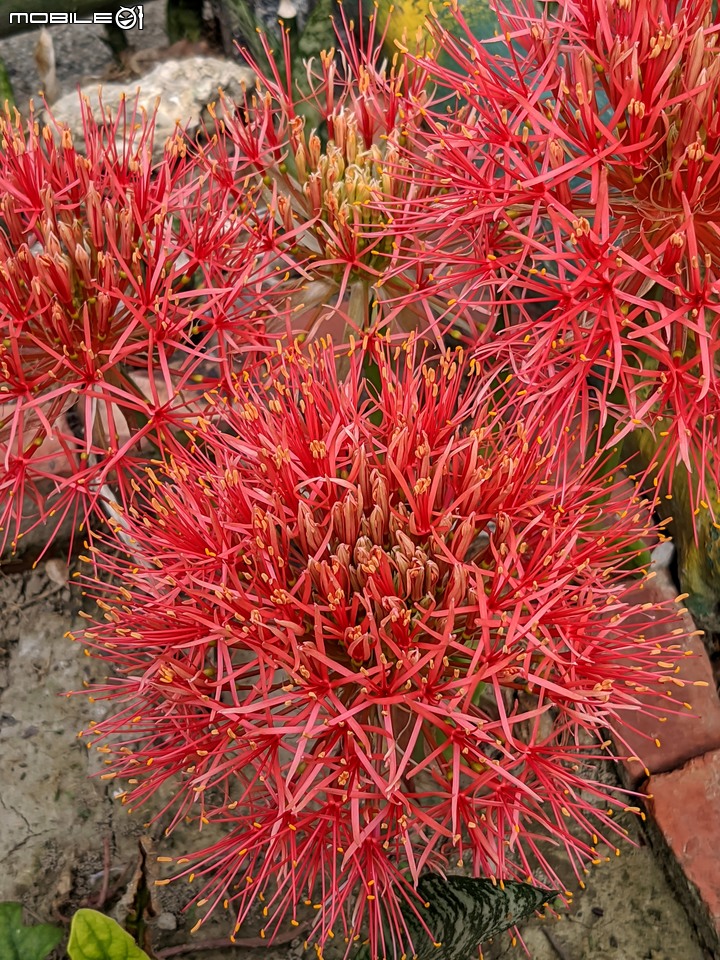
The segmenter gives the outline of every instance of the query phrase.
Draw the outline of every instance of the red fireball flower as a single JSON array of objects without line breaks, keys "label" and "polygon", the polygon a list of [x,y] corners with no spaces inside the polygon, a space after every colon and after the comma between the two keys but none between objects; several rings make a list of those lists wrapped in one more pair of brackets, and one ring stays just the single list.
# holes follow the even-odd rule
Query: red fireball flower
[{"label": "red fireball flower", "polygon": [[[614,442],[638,425],[654,431],[659,478],[669,485],[678,462],[694,473],[693,506],[715,498],[720,464],[714,454],[720,410],[720,381],[716,357],[720,344],[720,246],[717,229],[720,206],[720,68],[716,50],[719,16],[709,0],[681,4],[664,0],[566,0],[539,10],[531,1],[515,0],[498,6],[498,36],[489,40],[476,39],[456,9],[457,38],[435,20],[431,29],[445,56],[420,61],[431,78],[464,99],[466,107],[454,116],[430,110],[427,180],[434,178],[441,160],[446,193],[432,201],[439,229],[434,266],[438,287],[457,299],[466,316],[480,310],[485,350],[502,354],[537,396],[564,395],[572,406],[579,395],[615,422]],[[488,313],[487,302],[498,303],[498,310]]]},{"label": "red fireball flower", "polygon": [[39,126],[31,115],[25,129],[19,117],[0,116],[0,423],[0,525],[14,541],[21,530],[27,492],[36,502],[42,517],[73,509],[86,516],[110,477],[120,499],[142,445],[164,446],[191,416],[204,408],[203,390],[232,382],[247,355],[262,346],[264,329],[258,317],[258,298],[272,302],[272,273],[267,266],[251,189],[245,191],[245,216],[238,212],[235,194],[196,167],[184,154],[180,138],[170,142],[160,163],[152,160],[153,120],[124,105],[115,118],[96,121],[85,106],[83,146],[77,149],[68,130]]},{"label": "red fireball flower", "polygon": [[[203,877],[199,906],[233,908],[238,928],[256,898],[263,900],[269,939],[286,916],[295,923],[304,897],[317,906],[311,938],[321,945],[334,934],[351,943],[367,928],[373,956],[400,956],[409,947],[402,911],[415,903],[413,884],[424,867],[458,861],[480,875],[559,882],[544,849],[562,844],[576,873],[621,831],[605,811],[609,789],[593,777],[593,762],[606,755],[605,731],[645,710],[663,710],[652,699],[672,671],[672,641],[647,640],[637,628],[645,614],[625,600],[624,553],[646,527],[642,507],[629,514],[626,499],[598,467],[564,460],[554,435],[551,409],[523,417],[520,398],[487,378],[457,350],[430,361],[410,341],[394,350],[375,339],[366,353],[351,350],[349,375],[339,383],[332,349],[287,350],[243,386],[232,403],[217,401],[218,421],[193,432],[191,446],[156,464],[123,519],[125,559],[95,551],[93,561],[124,583],[117,596],[101,592],[105,620],[86,631],[82,640],[117,671],[94,695],[118,702],[119,713],[93,727],[92,738],[110,738],[117,753],[106,776],[131,779],[123,801],[137,807],[169,780],[175,787],[175,822],[186,816],[223,830],[220,840],[180,861],[177,874]],[[377,393],[362,375],[371,361],[380,369]]]},{"label": "red fireball flower", "polygon": [[[266,45],[267,68],[253,63],[258,85],[239,105],[223,102],[216,130],[198,153],[198,161],[214,174],[236,184],[242,179],[258,189],[273,222],[271,243],[291,313],[294,332],[312,338],[330,334],[338,341],[360,336],[378,324],[392,324],[404,332],[451,327],[455,318],[446,300],[431,292],[425,297],[405,298],[430,271],[424,256],[436,228],[435,219],[419,202],[442,189],[439,178],[430,185],[422,176],[415,182],[417,153],[424,146],[419,136],[427,109],[433,101],[433,88],[423,71],[399,55],[388,65],[371,16],[366,34],[357,42],[340,6],[345,29],[337,32],[338,50],[327,50],[307,63],[306,76],[294,76],[288,38],[283,39],[283,72]],[[409,238],[402,225],[412,216],[415,226]]]}]

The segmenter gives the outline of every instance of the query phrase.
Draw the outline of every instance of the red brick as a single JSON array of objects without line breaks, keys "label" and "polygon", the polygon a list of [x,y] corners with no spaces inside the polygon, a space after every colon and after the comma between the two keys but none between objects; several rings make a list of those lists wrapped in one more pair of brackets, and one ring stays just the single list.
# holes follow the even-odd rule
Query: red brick
[{"label": "red brick", "polygon": [[[683,653],[691,652],[692,656],[677,656],[680,671],[677,676],[686,685],[682,688],[673,686],[673,694],[680,701],[690,704],[690,709],[682,707],[682,703],[674,705],[673,709],[682,711],[679,715],[668,711],[664,723],[655,717],[644,714],[633,715],[631,722],[640,732],[626,728],[622,731],[630,749],[618,746],[618,751],[639,757],[640,761],[624,762],[626,783],[635,789],[646,778],[646,769],[652,774],[663,773],[675,769],[693,758],[720,747],[720,702],[715,686],[712,669],[701,636],[695,635],[686,639],[680,638]],[[627,598],[640,603],[658,603],[676,599],[677,591],[667,568],[667,548],[662,544],[655,552],[656,561],[653,565],[656,575]],[[688,612],[683,612],[682,604],[677,604],[677,626],[689,634],[697,630]],[[665,624],[654,626],[643,621],[642,631],[647,636],[664,636],[673,628]]]},{"label": "red brick", "polygon": [[715,951],[720,941],[720,858],[718,854],[718,812],[720,808],[720,751],[715,750],[702,757],[695,758],[679,769],[669,773],[653,776],[646,786],[649,808],[654,824],[653,834],[661,833],[663,842],[661,850],[671,855],[667,865],[678,883],[678,893],[690,908],[707,944]]}]

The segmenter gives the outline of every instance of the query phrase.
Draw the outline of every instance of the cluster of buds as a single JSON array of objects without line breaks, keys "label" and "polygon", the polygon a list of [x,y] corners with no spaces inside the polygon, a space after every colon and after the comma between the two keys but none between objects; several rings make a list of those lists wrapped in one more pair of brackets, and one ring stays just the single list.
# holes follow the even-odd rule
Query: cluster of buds
[{"label": "cluster of buds", "polygon": [[[385,227],[381,204],[391,204],[407,192],[405,184],[395,176],[398,166],[406,173],[410,167],[406,157],[401,163],[398,150],[400,125],[384,133],[379,143],[374,135],[368,144],[358,127],[358,116],[353,108],[344,106],[327,118],[328,140],[325,151],[316,130],[306,137],[304,117],[296,117],[291,125],[290,140],[299,184],[308,204],[307,221],[315,221],[317,249],[313,251],[313,238],[308,236],[308,258],[334,261],[339,264],[350,262],[367,271],[376,280],[383,272],[393,254],[393,234],[378,230],[378,242],[373,242],[371,226]],[[289,233],[294,230],[296,223],[289,196],[278,196],[278,210]],[[362,86],[369,85],[370,80],[366,71]]]},{"label": "cluster of buds", "polygon": [[[123,582],[119,595],[96,585],[106,618],[86,630],[82,641],[115,667],[118,675],[93,690],[93,697],[119,701],[120,711],[87,731],[92,740],[113,743],[106,776],[131,778],[122,800],[134,809],[170,779],[176,791],[176,817],[220,826],[223,838],[177,863],[176,875],[203,878],[199,905],[231,909],[238,928],[259,896],[270,940],[287,915],[296,924],[302,888],[317,906],[311,938],[321,945],[337,934],[351,944],[367,929],[373,957],[413,951],[401,914],[423,867],[458,863],[483,876],[530,879],[538,868],[551,883],[559,882],[540,838],[563,845],[577,874],[622,832],[606,811],[608,789],[592,775],[598,739],[636,710],[663,710],[658,698],[674,668],[675,637],[646,639],[637,625],[647,615],[624,599],[624,552],[646,528],[642,509],[629,513],[625,494],[596,466],[562,462],[550,408],[520,416],[521,398],[480,372],[459,350],[428,360],[411,340],[395,348],[375,338],[365,350],[351,350],[349,373],[339,381],[333,348],[293,347],[268,360],[263,377],[250,378],[232,403],[217,399],[218,423],[192,433],[190,445],[155,466],[122,520],[126,557],[95,549],[92,562]],[[377,396],[368,398],[363,372],[371,358],[380,372]]]},{"label": "cluster of buds", "polygon": [[[311,61],[306,69],[310,94],[301,94],[298,81],[280,82],[277,68],[261,73],[255,90],[239,108],[225,102],[209,144],[201,149],[198,162],[232,180],[240,176],[263,189],[262,209],[274,219],[273,245],[291,313],[293,331],[313,339],[317,336],[356,337],[381,322],[404,330],[433,328],[448,312],[447,301],[432,294],[413,302],[397,303],[428,270],[423,253],[435,231],[435,221],[418,202],[441,189],[439,182],[421,188],[414,181],[417,134],[433,94],[422,70],[409,68],[404,58],[381,63],[382,48],[371,29],[364,52],[352,45],[320,54],[318,65]],[[413,220],[410,238],[401,225]],[[285,70],[290,76],[289,48],[286,52]]]}]

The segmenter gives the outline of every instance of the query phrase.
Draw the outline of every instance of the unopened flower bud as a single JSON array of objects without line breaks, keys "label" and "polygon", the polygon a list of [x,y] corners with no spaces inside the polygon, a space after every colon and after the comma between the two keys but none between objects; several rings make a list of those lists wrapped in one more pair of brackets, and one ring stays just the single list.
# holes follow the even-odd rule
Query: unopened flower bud
[{"label": "unopened flower bud", "polygon": [[370,539],[377,544],[382,544],[385,538],[386,528],[384,513],[381,507],[376,504],[371,511],[369,519],[369,529]]},{"label": "unopened flower bud", "polygon": [[356,122],[352,114],[348,119],[346,141],[344,153],[348,164],[356,163],[357,155],[357,131]]},{"label": "unopened flower bud", "polygon": [[449,548],[457,560],[462,561],[470,545],[475,537],[475,514],[473,511],[458,527],[454,534]]},{"label": "unopened flower bud", "polygon": [[331,118],[332,122],[333,135],[333,139],[339,151],[344,154],[345,150],[347,129],[347,116],[344,111],[340,111]]},{"label": "unopened flower bud", "polygon": [[308,555],[314,555],[321,546],[323,539],[322,533],[314,520],[311,509],[305,502],[301,500],[298,505],[298,534],[303,552]]},{"label": "unopened flower bud", "polygon": [[389,445],[388,454],[388,458],[391,458],[402,473],[407,464],[407,458],[409,446],[409,438],[407,426],[397,427],[394,432]]},{"label": "unopened flower bud", "polygon": [[438,565],[432,560],[428,560],[425,566],[425,593],[432,595],[434,592],[440,577],[440,571]]},{"label": "unopened flower bud", "polygon": [[82,280],[86,285],[90,286],[93,282],[92,267],[89,255],[82,245],[76,243],[73,253],[73,258],[76,269]]},{"label": "unopened flower bud", "polygon": [[359,535],[361,521],[363,514],[363,502],[361,490],[357,489],[356,493],[352,493],[347,494],[343,502],[343,517],[344,539],[346,543],[354,543]]},{"label": "unopened flower bud", "polygon": [[323,194],[321,177],[319,173],[313,171],[309,176],[304,186],[304,191],[310,202],[313,216],[320,216],[323,206]]},{"label": "unopened flower bud", "polygon": [[457,564],[452,567],[443,600],[443,607],[457,606],[465,597],[467,588],[467,572],[461,564]]},{"label": "unopened flower bud", "polygon": [[413,558],[415,551],[415,542],[402,531],[398,530],[395,536],[395,539],[399,550],[409,559]]},{"label": "unopened flower bud", "polygon": [[308,144],[307,153],[310,167],[316,171],[319,167],[322,155],[322,144],[320,139],[317,134],[313,132],[308,139]]},{"label": "unopened flower bud", "polygon": [[414,601],[420,600],[424,594],[425,576],[425,571],[423,566],[416,560],[406,573],[406,582],[407,592],[410,598]]},{"label": "unopened flower bud", "polygon": [[311,557],[308,562],[307,569],[312,581],[314,587],[319,590],[321,587],[321,565],[319,561]]},{"label": "unopened flower bud", "polygon": [[689,49],[684,59],[685,70],[684,85],[685,89],[692,90],[698,86],[699,77],[704,65],[705,41],[705,32],[703,26],[699,26],[690,44]]},{"label": "unopened flower bud", "polygon": [[335,556],[339,563],[345,570],[349,570],[352,559],[350,549],[346,543],[339,543],[335,552]]},{"label": "unopened flower bud", "polygon": [[373,546],[372,541],[367,537],[359,537],[355,545],[353,553],[353,558],[356,565],[360,566],[368,562]]},{"label": "unopened flower bud", "polygon": [[302,185],[307,181],[307,156],[305,147],[302,142],[298,147],[294,154],[298,182]]}]

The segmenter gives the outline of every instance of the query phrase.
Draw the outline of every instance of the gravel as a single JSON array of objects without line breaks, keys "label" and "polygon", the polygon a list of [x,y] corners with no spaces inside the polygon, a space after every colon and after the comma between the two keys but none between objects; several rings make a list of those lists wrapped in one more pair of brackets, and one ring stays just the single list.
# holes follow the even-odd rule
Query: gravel
[{"label": "gravel", "polygon": [[[59,89],[55,100],[80,86],[95,81],[102,83],[122,78],[109,47],[104,41],[105,29],[102,25],[76,25],[51,26],[48,30],[52,38],[55,55],[56,73]],[[0,59],[4,61],[13,89],[17,106],[21,113],[26,113],[31,98],[39,99],[41,85],[34,54],[40,33],[35,30],[0,39]],[[156,51],[155,61],[174,55],[172,47],[165,56],[162,51],[168,44],[166,29],[166,0],[143,0],[143,30],[134,29],[126,33],[133,53],[142,53],[137,61],[146,64],[142,72],[149,72],[154,64],[146,54]],[[257,17],[267,27],[271,27],[277,16],[278,0],[255,0],[254,5]],[[308,0],[295,0],[300,26],[302,26],[310,4]],[[137,81],[137,76],[126,70],[129,87]],[[198,49],[188,50],[184,54],[203,52]],[[127,5],[132,5],[132,0],[126,0]],[[207,51],[216,56],[218,51]]]},{"label": "gravel", "polygon": [[[76,25],[57,25],[49,28],[55,50],[56,72],[61,95],[68,93],[80,84],[111,79],[110,72],[113,62],[111,51],[104,41],[105,31],[102,25]],[[34,52],[39,36],[39,31],[28,31],[0,40],[0,59],[4,60],[12,84],[17,106],[22,113],[26,112],[30,98],[37,98],[40,90],[40,81],[34,59]],[[145,50],[165,46],[167,42],[165,26],[165,0],[154,0],[144,3],[144,29],[129,32],[130,43],[135,50]]]}]

